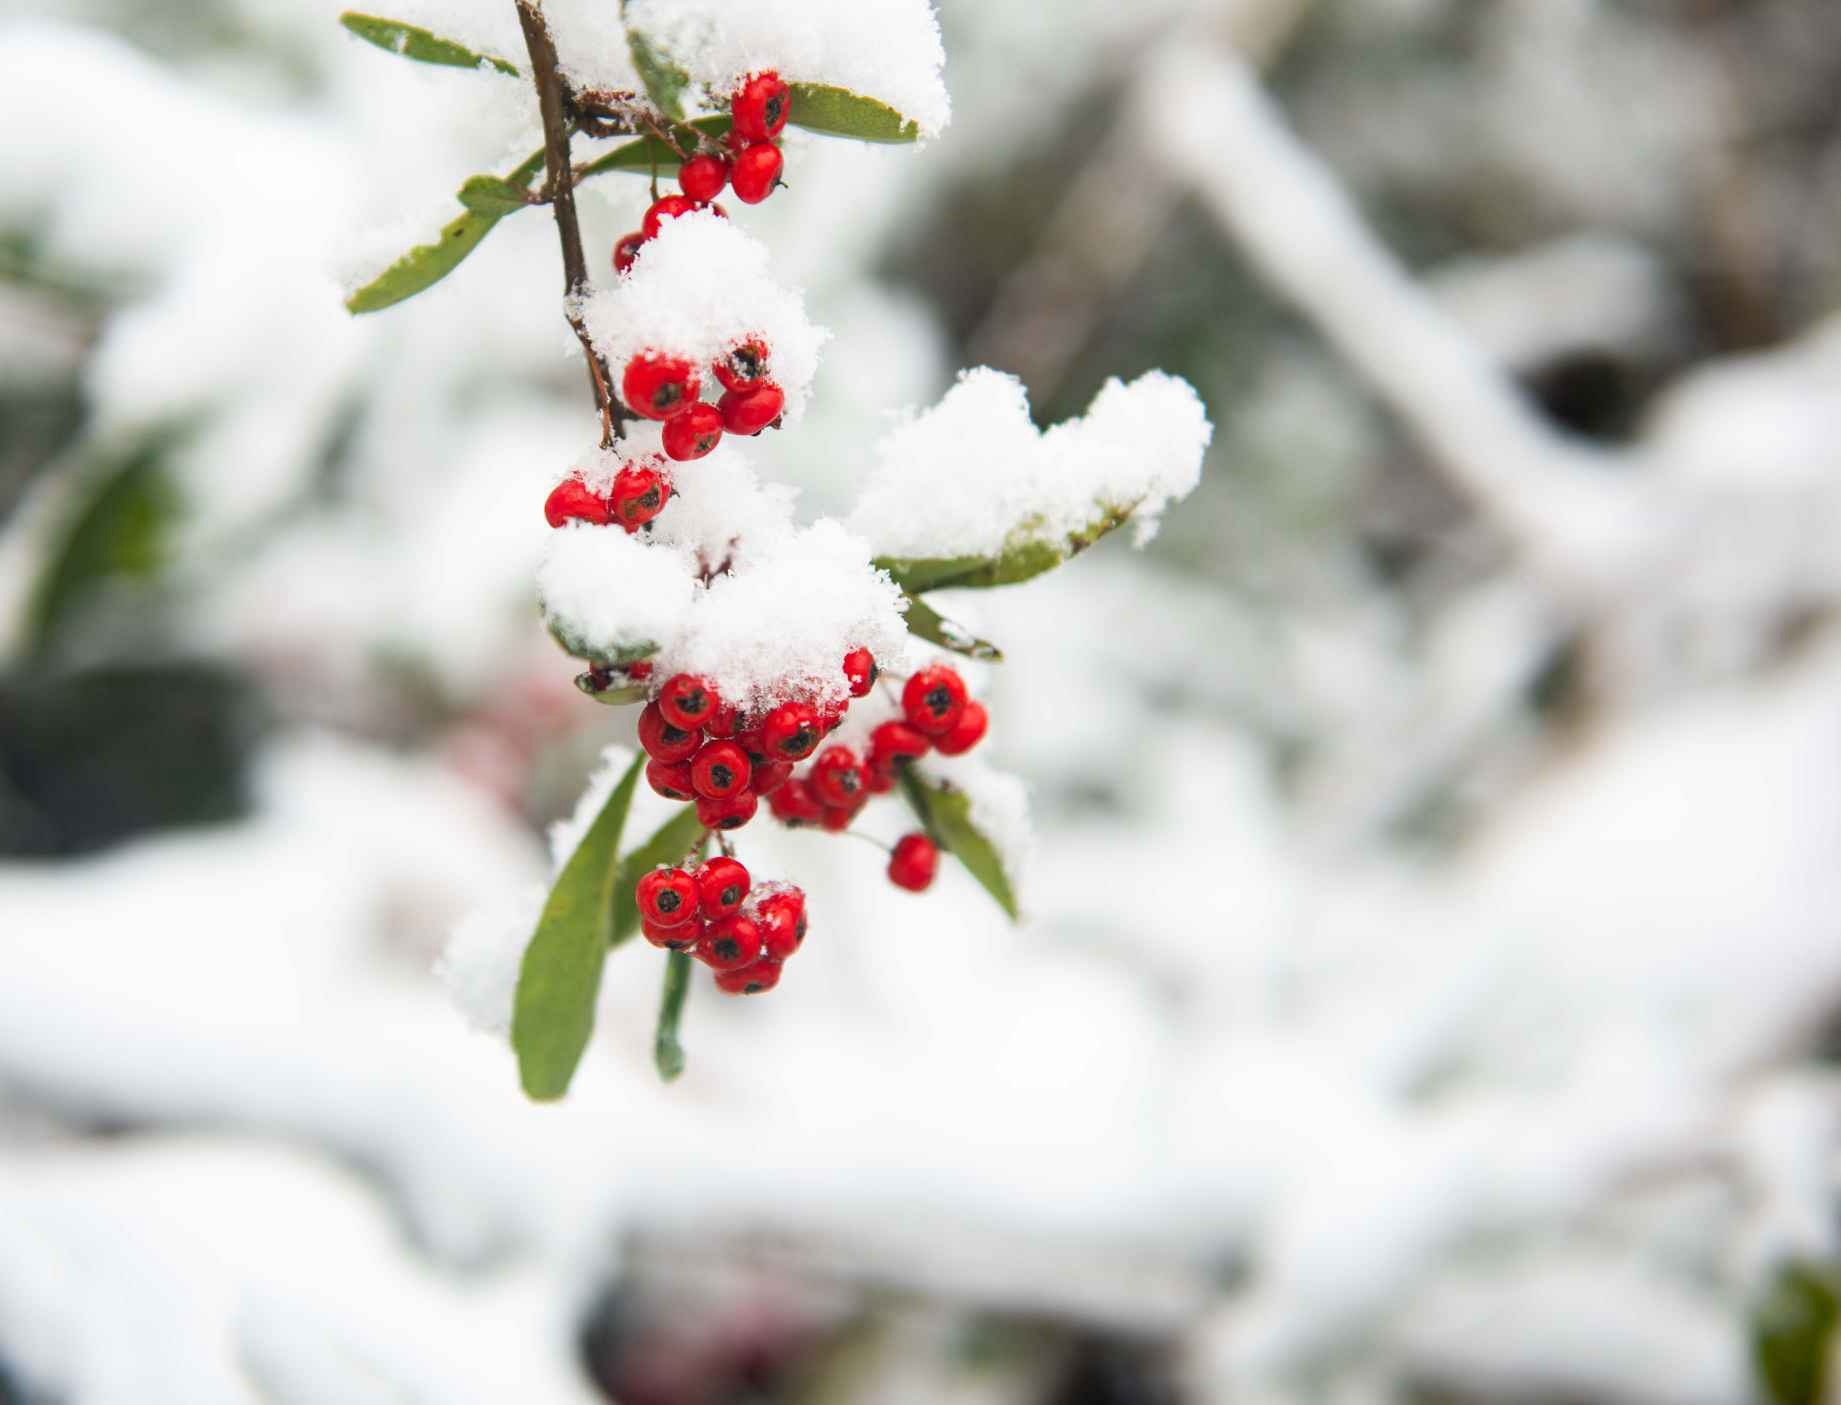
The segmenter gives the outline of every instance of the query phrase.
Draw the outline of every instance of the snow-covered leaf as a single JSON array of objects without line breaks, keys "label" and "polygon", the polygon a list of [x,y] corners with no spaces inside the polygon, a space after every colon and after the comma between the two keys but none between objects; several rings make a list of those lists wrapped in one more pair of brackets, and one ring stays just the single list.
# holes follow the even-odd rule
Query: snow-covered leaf
[{"label": "snow-covered leaf", "polygon": [[1752,1357],[1766,1398],[1774,1405],[1816,1405],[1825,1400],[1837,1325],[1841,1320],[1841,1283],[1828,1266],[1793,1261],[1779,1268],[1752,1313],[1751,1326]]},{"label": "snow-covered leaf", "polygon": [[909,595],[904,618],[910,632],[942,648],[985,662],[1001,662],[1004,656],[997,646],[973,634],[957,623],[944,617],[920,597]]},{"label": "snow-covered leaf", "polygon": [[[459,198],[468,205],[470,192],[476,203],[444,227],[436,242],[414,247],[367,284],[348,296],[345,307],[354,314],[373,312],[402,301],[430,287],[453,271],[496,225],[499,220],[522,205],[509,198],[511,192],[526,189],[545,161],[539,150],[506,177],[476,176],[463,185]],[[486,195],[487,190],[499,192],[497,198]]]},{"label": "snow-covered leaf", "polygon": [[637,755],[564,866],[545,903],[543,913],[522,959],[514,1004],[512,1042],[518,1056],[522,1087],[534,1100],[552,1100],[564,1095],[592,1032],[596,999],[614,922],[614,899],[622,869],[616,856],[644,758]]},{"label": "snow-covered leaf", "polygon": [[640,30],[629,25],[627,29],[628,45],[634,65],[654,106],[674,122],[683,118],[682,94],[689,83],[689,75],[659,51]]},{"label": "snow-covered leaf", "polygon": [[878,143],[909,143],[918,139],[920,132],[918,124],[884,102],[835,86],[811,83],[792,83],[789,123],[812,132]]},{"label": "snow-covered leaf", "polygon": [[1091,523],[1060,540],[1046,541],[1031,537],[1032,523],[1019,530],[1017,543],[1007,546],[995,557],[911,558],[877,558],[874,564],[888,572],[895,583],[911,594],[949,587],[993,587],[1026,581],[1069,560],[1130,520],[1133,506],[1099,508]]},{"label": "snow-covered leaf", "polygon": [[1014,889],[996,846],[972,823],[970,797],[950,784],[929,782],[909,767],[902,770],[902,789],[923,828],[939,847],[952,853],[1014,922],[1020,917]]},{"label": "snow-covered leaf", "polygon": [[[645,175],[655,171],[670,172],[682,161],[677,152],[656,136],[646,136],[620,145],[585,165],[578,174],[578,180],[609,171],[628,171]],[[725,115],[698,118],[683,125],[697,130],[711,137],[722,137],[731,127],[731,119]]]},{"label": "snow-covered leaf", "polygon": [[382,49],[418,61],[437,65],[476,69],[486,64],[504,75],[517,76],[520,70],[502,58],[476,52],[456,42],[437,35],[424,28],[401,21],[347,11],[340,16],[340,23],[353,34]]},{"label": "snow-covered leaf", "polygon": [[642,641],[612,649],[597,648],[574,636],[552,618],[548,623],[548,629],[554,641],[570,656],[610,667],[623,667],[647,658],[657,652],[659,645],[652,641]]},{"label": "snow-covered leaf", "polygon": [[639,929],[639,915],[634,897],[635,884],[646,872],[662,864],[668,865],[680,863],[697,843],[703,829],[693,805],[685,805],[673,818],[665,823],[643,844],[631,852],[621,864],[614,899],[610,943],[616,946],[631,938]]},{"label": "snow-covered leaf", "polygon": [[655,1065],[662,1080],[669,1082],[681,1075],[685,1066],[685,1053],[679,1037],[679,1027],[689,986],[691,959],[686,952],[672,951],[668,955],[654,1044]]}]

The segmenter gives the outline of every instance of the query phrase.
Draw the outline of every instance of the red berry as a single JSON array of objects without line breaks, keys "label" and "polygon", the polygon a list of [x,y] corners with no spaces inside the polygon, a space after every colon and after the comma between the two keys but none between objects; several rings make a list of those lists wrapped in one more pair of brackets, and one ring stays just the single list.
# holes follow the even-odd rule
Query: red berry
[{"label": "red berry", "polygon": [[711,741],[704,744],[691,763],[691,780],[697,795],[712,800],[722,800],[748,787],[751,776],[751,763],[745,751],[733,741]]},{"label": "red berry", "polygon": [[684,412],[667,421],[662,432],[662,442],[665,453],[675,461],[690,461],[703,457],[715,448],[723,436],[723,421],[721,411],[714,405],[698,402]]},{"label": "red berry", "polygon": [[769,795],[769,805],[775,817],[788,826],[813,825],[821,821],[825,809],[812,795],[809,787],[803,778],[795,778],[788,781]]},{"label": "red berry", "polygon": [[650,677],[653,670],[653,665],[651,661],[642,659],[627,665],[624,671],[632,681],[642,681]]},{"label": "red berry", "polygon": [[705,928],[701,921],[688,921],[680,925],[664,927],[642,918],[641,931],[647,941],[655,947],[670,950],[687,950],[695,946]]},{"label": "red berry", "polygon": [[693,787],[690,765],[683,762],[669,763],[654,759],[649,759],[645,772],[648,783],[657,794],[667,799],[681,801],[693,799],[695,794]]},{"label": "red berry", "polygon": [[821,753],[814,762],[808,777],[808,784],[820,802],[829,807],[848,808],[856,804],[864,789],[863,768],[855,753],[847,747],[834,746]]},{"label": "red berry", "polygon": [[740,435],[753,436],[774,425],[779,419],[784,407],[784,392],[770,380],[749,392],[725,391],[717,403],[725,429]]},{"label": "red berry", "polygon": [[738,727],[732,737],[747,752],[751,759],[757,766],[770,759],[762,729],[759,725],[746,727]]},{"label": "red berry", "polygon": [[696,944],[695,956],[717,971],[737,970],[757,960],[761,953],[762,941],[758,926],[752,918],[735,913],[709,924]]},{"label": "red berry", "polygon": [[736,859],[726,856],[718,856],[701,865],[693,876],[697,885],[701,912],[711,921],[739,911],[750,890],[751,882],[747,868]]},{"label": "red berry", "polygon": [[642,747],[652,759],[667,763],[687,762],[702,745],[702,737],[698,732],[677,727],[665,719],[656,701],[647,704],[640,714],[637,725],[638,738]]},{"label": "red berry", "polygon": [[848,708],[848,703],[843,701],[820,704],[816,709],[821,731],[827,735],[837,729],[844,721]]},{"label": "red berry", "polygon": [[988,727],[988,713],[983,704],[975,700],[968,700],[957,721],[949,731],[935,741],[936,749],[943,755],[956,756],[968,751],[982,739]]},{"label": "red berry", "polygon": [[712,363],[711,369],[718,382],[727,390],[747,392],[757,389],[769,376],[769,352],[765,342],[758,338],[750,337],[729,350],[725,355]]},{"label": "red berry", "polygon": [[791,94],[788,86],[775,71],[768,70],[749,76],[731,98],[732,129],[746,140],[761,141],[779,134],[785,127],[790,111]]},{"label": "red berry", "polygon": [[729,168],[727,160],[714,154],[701,153],[693,156],[682,164],[678,176],[680,187],[686,197],[700,204],[705,204],[714,199],[727,184]]},{"label": "red berry", "polygon": [[568,520],[580,520],[599,525],[606,524],[611,521],[611,510],[607,499],[591,491],[580,478],[570,477],[557,485],[549,494],[544,505],[545,518],[551,528],[561,528]]},{"label": "red berry", "polygon": [[878,725],[871,733],[869,752],[869,763],[872,770],[892,772],[898,766],[912,761],[926,754],[931,746],[926,735],[904,722],[890,721]]},{"label": "red berry", "polygon": [[647,241],[647,236],[642,232],[636,231],[623,236],[615,245],[613,251],[613,266],[617,274],[624,274],[632,267],[642,247]]},{"label": "red berry", "polygon": [[707,829],[733,830],[745,826],[754,816],[758,807],[758,799],[753,791],[745,788],[725,797],[718,799],[700,796],[696,802],[696,811],[700,823]]},{"label": "red berry", "polygon": [[683,729],[692,730],[705,726],[720,704],[720,698],[713,686],[703,679],[681,673],[673,676],[664,683],[656,697],[660,710],[667,721]]},{"label": "red berry", "polygon": [[635,412],[649,419],[666,420],[684,411],[697,402],[700,390],[700,378],[694,366],[682,359],[647,353],[632,357],[623,373],[622,394],[627,405]]},{"label": "red berry", "polygon": [[647,240],[658,237],[663,219],[676,218],[694,211],[699,206],[697,201],[684,194],[670,194],[656,199],[646,211],[642,220],[642,233]]},{"label": "red berry", "polygon": [[873,687],[878,675],[878,670],[873,653],[868,648],[858,647],[847,653],[843,661],[843,671],[849,686],[850,696],[858,698],[867,695]]},{"label": "red berry", "polygon": [[769,991],[777,985],[781,971],[781,962],[763,957],[739,969],[715,972],[714,982],[719,989],[728,994],[750,995]]},{"label": "red berry", "polygon": [[894,771],[881,769],[866,765],[864,789],[868,795],[878,795],[890,793],[895,785]]},{"label": "red berry", "polygon": [[820,826],[828,832],[837,833],[848,829],[862,808],[859,804],[845,807],[822,806],[819,821]]},{"label": "red berry", "polygon": [[759,796],[770,796],[786,783],[791,776],[793,767],[789,761],[765,760],[753,766],[750,787]]},{"label": "red berry", "polygon": [[807,928],[804,893],[799,889],[790,885],[775,890],[757,899],[752,914],[762,935],[765,958],[783,962],[803,943]]},{"label": "red berry", "polygon": [[783,168],[783,155],[778,147],[767,141],[759,141],[740,150],[736,155],[731,173],[731,181],[736,198],[747,204],[758,204],[767,199],[778,185]]},{"label": "red berry", "polygon": [[910,676],[903,690],[902,705],[908,723],[930,737],[938,738],[951,731],[959,720],[967,701],[966,686],[956,671],[947,665],[932,665]]},{"label": "red berry", "polygon": [[699,888],[691,875],[678,868],[657,868],[643,875],[635,886],[635,901],[642,919],[658,927],[672,927],[687,923],[699,913]]},{"label": "red berry", "polygon": [[761,737],[764,750],[772,757],[788,761],[802,760],[816,749],[822,735],[819,716],[809,703],[791,701],[779,705],[767,714],[761,725]]},{"label": "red berry", "polygon": [[616,473],[610,492],[614,516],[631,532],[653,519],[661,512],[671,496],[670,485],[662,475],[650,468],[629,465]]},{"label": "red berry", "polygon": [[924,834],[916,832],[903,836],[894,847],[888,867],[888,875],[895,885],[913,892],[925,891],[931,884],[938,868],[938,849],[933,840]]}]

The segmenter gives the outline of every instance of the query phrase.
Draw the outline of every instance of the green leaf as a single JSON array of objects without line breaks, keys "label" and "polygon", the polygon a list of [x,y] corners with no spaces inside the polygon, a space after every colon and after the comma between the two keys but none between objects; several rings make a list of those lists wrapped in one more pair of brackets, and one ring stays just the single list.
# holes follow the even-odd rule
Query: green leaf
[{"label": "green leaf", "polygon": [[974,635],[955,622],[942,616],[925,601],[911,594],[907,599],[905,618],[908,630],[917,636],[948,650],[982,661],[1000,663],[1004,657],[996,645]]},{"label": "green leaf", "polygon": [[1750,1318],[1751,1354],[1757,1374],[1771,1405],[1818,1405],[1825,1397],[1837,1324],[1841,1317],[1841,1282],[1832,1266],[1804,1261],[1782,1264],[1754,1307]]},{"label": "green leaf", "polygon": [[908,143],[919,139],[919,126],[887,104],[835,86],[805,83],[790,84],[791,96],[789,123],[809,131],[877,143]]},{"label": "green leaf", "polygon": [[538,150],[507,177],[475,176],[463,184],[459,197],[468,210],[444,227],[436,243],[414,247],[370,282],[347,298],[345,306],[354,314],[370,313],[393,305],[427,289],[453,271],[505,215],[524,207],[522,202],[509,199],[510,192],[527,190],[531,181],[544,166],[544,153]]},{"label": "green leaf", "polygon": [[[681,160],[677,152],[656,136],[647,136],[623,144],[607,152],[581,169],[577,181],[609,171],[626,171],[647,174],[656,169],[673,170]],[[699,118],[683,124],[679,130],[692,129],[710,137],[721,137],[732,125],[727,115]]]},{"label": "green leaf", "polygon": [[352,33],[380,48],[408,58],[431,64],[472,69],[487,65],[508,76],[518,76],[519,70],[506,60],[476,52],[423,28],[400,21],[347,11],[340,16],[340,23]]},{"label": "green leaf", "polygon": [[1044,540],[1033,534],[1037,524],[1024,523],[1011,533],[1010,542],[997,557],[907,558],[877,557],[872,564],[888,572],[896,584],[911,595],[942,588],[985,588],[1013,584],[1033,578],[1071,559],[1129,520],[1135,508],[1136,503],[1121,507],[1102,506],[1096,519],[1064,539]]},{"label": "green leaf", "polygon": [[689,986],[691,959],[686,952],[671,951],[668,955],[654,1044],[655,1065],[662,1081],[670,1082],[681,1076],[685,1066],[685,1053],[679,1038],[679,1027]]},{"label": "green leaf", "polygon": [[634,896],[635,885],[645,873],[662,864],[678,864],[698,844],[704,830],[693,805],[685,805],[674,817],[663,825],[643,844],[622,861],[615,891],[610,944],[617,946],[629,939],[639,930],[639,916]]},{"label": "green leaf", "polygon": [[689,75],[653,46],[643,33],[629,26],[627,30],[629,51],[649,97],[656,108],[674,122],[683,118],[682,94],[689,83]]},{"label": "green leaf", "polygon": [[924,829],[942,849],[950,851],[998,903],[1013,922],[1019,919],[1019,911],[1011,884],[996,849],[971,821],[969,796],[947,783],[925,781],[911,765],[901,768],[900,777],[904,794]]},{"label": "green leaf", "polygon": [[614,920],[614,897],[619,881],[618,849],[635,788],[645,760],[643,754],[635,758],[566,863],[551,890],[535,932],[523,955],[515,998],[512,1037],[525,1093],[534,1100],[559,1099],[566,1091],[591,1035],[597,994]]},{"label": "green leaf", "polygon": [[649,690],[642,684],[613,685],[611,680],[604,684],[591,671],[578,674],[573,681],[581,692],[598,702],[609,706],[624,705],[647,700]]},{"label": "green leaf", "polygon": [[26,601],[23,642],[29,654],[44,654],[76,615],[112,580],[154,578],[170,559],[172,535],[179,515],[180,500],[166,467],[166,457],[187,430],[168,422],[132,441],[106,450],[81,472],[82,485],[46,556],[46,562]]}]

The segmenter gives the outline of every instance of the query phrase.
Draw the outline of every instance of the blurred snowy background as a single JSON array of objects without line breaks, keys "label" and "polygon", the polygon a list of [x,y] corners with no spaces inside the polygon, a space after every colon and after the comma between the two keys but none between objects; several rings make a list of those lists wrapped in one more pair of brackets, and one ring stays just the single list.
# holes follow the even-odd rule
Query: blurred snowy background
[{"label": "blurred snowy background", "polygon": [[[923,900],[892,892],[864,846],[750,829],[747,856],[807,883],[815,934],[779,992],[747,1003],[693,992],[685,1079],[661,1088],[648,1058],[661,961],[637,947],[610,962],[597,1043],[563,1106],[526,1105],[507,1048],[469,1030],[431,970],[456,920],[543,880],[543,833],[629,719],[579,698],[531,600],[543,491],[594,431],[580,362],[558,315],[555,233],[542,212],[511,217],[449,281],[381,317],[348,318],[340,285],[438,228],[467,174],[504,167],[516,86],[400,62],[350,39],[318,0],[12,0],[0,33],[0,1391],[4,1405],[440,1402],[988,1402],[992,1405],[1714,1405],[1821,1400],[1835,1298],[1841,1110],[1841,6],[1819,0],[942,0],[953,123],[918,151],[792,138],[788,193],[743,217],[832,332],[806,423],[763,448],[809,514],[844,509],[877,432],[978,362],[1020,374],[1044,423],[1081,410],[1106,376],[1162,366],[1196,383],[1218,427],[1204,484],[1142,557],[1115,541],[1031,586],[944,602],[1009,653],[988,675],[994,758],[1028,778],[1040,830],[1027,925],[1013,930],[956,868]],[[605,177],[582,195],[595,266],[644,205],[644,182]]]}]

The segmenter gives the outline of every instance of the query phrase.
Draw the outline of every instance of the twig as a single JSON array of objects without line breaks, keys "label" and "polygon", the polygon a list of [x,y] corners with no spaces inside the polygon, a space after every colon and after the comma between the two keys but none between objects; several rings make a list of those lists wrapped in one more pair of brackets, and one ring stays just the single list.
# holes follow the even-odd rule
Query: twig
[{"label": "twig", "polygon": [[613,395],[608,372],[589,336],[575,301],[588,289],[588,274],[574,198],[574,172],[570,149],[570,119],[555,46],[537,0],[515,0],[530,59],[543,128],[549,199],[558,229],[565,280],[565,316],[582,344],[603,429],[602,447],[610,447],[620,426],[631,416]]}]

